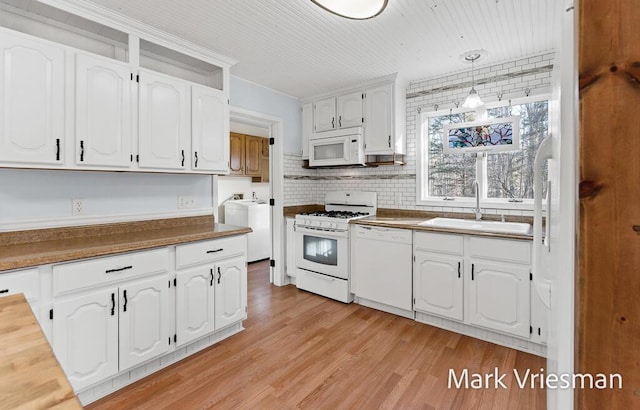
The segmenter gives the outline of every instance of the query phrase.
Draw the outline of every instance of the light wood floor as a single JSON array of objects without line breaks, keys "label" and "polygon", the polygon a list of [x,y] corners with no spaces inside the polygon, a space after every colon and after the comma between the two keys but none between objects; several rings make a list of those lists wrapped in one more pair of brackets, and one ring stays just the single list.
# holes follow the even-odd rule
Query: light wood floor
[{"label": "light wood floor", "polygon": [[[389,408],[410,409],[541,409],[545,407],[545,390],[519,389],[513,375],[513,367],[523,373],[528,369],[535,372],[546,365],[544,359],[354,304],[347,305],[299,290],[293,286],[275,287],[268,283],[268,266],[265,261],[249,265],[248,275],[249,297],[249,315],[244,324],[246,330],[238,334],[90,405],[89,409],[161,408],[180,409],[287,409],[291,408],[332,409],[336,408],[353,409]],[[508,389],[489,388],[480,390],[447,388],[449,368],[456,369],[457,374],[467,367],[470,373],[493,373],[495,367],[508,374],[504,381]]]}]

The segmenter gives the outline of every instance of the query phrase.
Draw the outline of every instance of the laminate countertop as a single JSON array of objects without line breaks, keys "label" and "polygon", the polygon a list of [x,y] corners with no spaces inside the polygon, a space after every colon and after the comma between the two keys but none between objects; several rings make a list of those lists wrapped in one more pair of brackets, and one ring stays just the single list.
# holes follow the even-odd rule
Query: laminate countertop
[{"label": "laminate countertop", "polygon": [[215,223],[212,216],[203,217],[193,217],[88,226],[10,232],[0,233],[0,271],[4,271],[21,268],[107,255],[130,251],[141,250],[202,240],[213,239],[252,232],[250,228],[238,226]]},{"label": "laminate countertop", "polygon": [[28,409],[82,409],[62,369],[57,361],[49,344],[35,318],[28,303],[22,294],[0,297],[0,408],[13,409],[23,408]]}]

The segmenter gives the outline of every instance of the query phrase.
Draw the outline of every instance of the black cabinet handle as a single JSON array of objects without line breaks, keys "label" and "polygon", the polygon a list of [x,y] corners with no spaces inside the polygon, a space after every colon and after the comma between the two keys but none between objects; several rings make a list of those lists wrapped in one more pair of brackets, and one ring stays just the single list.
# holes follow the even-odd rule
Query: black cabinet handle
[{"label": "black cabinet handle", "polygon": [[458,278],[462,277],[461,276],[461,262],[458,262]]},{"label": "black cabinet handle", "polygon": [[341,122],[341,114],[339,117],[339,127],[342,127]]},{"label": "black cabinet handle", "polygon": [[132,266],[127,266],[120,268],[110,269],[106,270],[105,273],[109,273],[118,272],[126,270],[131,269],[134,267]]},{"label": "black cabinet handle", "polygon": [[474,264],[472,264],[471,275],[472,280],[474,280]]},{"label": "black cabinet handle", "polygon": [[221,272],[220,267],[217,268],[218,274],[218,276],[217,283],[220,284],[221,276]]},{"label": "black cabinet handle", "polygon": [[81,148],[80,157],[80,161],[83,162],[84,160],[84,141],[81,140],[80,143],[80,150]]},{"label": "black cabinet handle", "polygon": [[184,150],[181,150],[181,155],[182,157],[181,162],[181,166],[184,166],[185,158],[184,154]]},{"label": "black cabinet handle", "polygon": [[0,289],[0,294],[8,293],[9,291],[9,289],[2,289],[1,291]]},{"label": "black cabinet handle", "polygon": [[60,138],[56,139],[56,160],[59,161],[60,159]]},{"label": "black cabinet handle", "polygon": [[388,147],[391,148],[391,137],[389,134],[388,141]]},{"label": "black cabinet handle", "polygon": [[111,311],[111,316],[114,316],[115,314],[115,293],[111,293],[111,300],[112,304]]},{"label": "black cabinet handle", "polygon": [[335,117],[332,117],[332,128],[335,128]]},{"label": "black cabinet handle", "polygon": [[220,252],[223,251],[223,248],[218,248],[220,249],[210,250],[206,251],[207,254]]},{"label": "black cabinet handle", "polygon": [[214,277],[213,268],[211,268],[210,271],[210,278],[211,276],[210,282],[210,286],[213,286]]},{"label": "black cabinet handle", "polygon": [[198,160],[198,154],[196,150],[194,153],[195,157],[194,168],[197,168]]},{"label": "black cabinet handle", "polygon": [[125,289],[123,292],[124,305],[123,306],[123,312],[126,312],[127,310],[127,292]]}]

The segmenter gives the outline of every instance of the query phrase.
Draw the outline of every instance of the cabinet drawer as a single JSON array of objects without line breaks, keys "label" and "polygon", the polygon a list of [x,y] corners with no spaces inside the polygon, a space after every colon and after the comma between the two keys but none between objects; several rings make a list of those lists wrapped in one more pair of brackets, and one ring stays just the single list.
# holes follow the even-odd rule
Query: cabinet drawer
[{"label": "cabinet drawer", "polygon": [[169,269],[169,252],[167,248],[120,255],[53,266],[53,291],[55,295],[81,289],[94,287],[130,279],[141,276],[165,272]]},{"label": "cabinet drawer", "polygon": [[526,264],[530,263],[531,242],[527,241],[500,239],[496,239],[482,238],[471,236],[469,240],[469,256],[473,258],[480,258],[498,261]]},{"label": "cabinet drawer", "polygon": [[246,253],[247,244],[245,235],[236,236],[176,246],[176,268],[178,269],[190,266],[202,264]]},{"label": "cabinet drawer", "polygon": [[39,299],[39,270],[36,268],[8,273],[0,274],[0,297],[14,294],[23,293],[28,301],[33,301]]},{"label": "cabinet drawer", "polygon": [[428,251],[458,255],[463,255],[463,235],[422,232],[414,232],[414,249]]}]

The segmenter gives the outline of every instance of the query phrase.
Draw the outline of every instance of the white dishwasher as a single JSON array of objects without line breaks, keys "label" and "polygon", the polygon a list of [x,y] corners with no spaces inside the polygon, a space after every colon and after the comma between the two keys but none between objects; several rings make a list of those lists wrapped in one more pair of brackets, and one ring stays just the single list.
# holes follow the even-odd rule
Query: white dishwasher
[{"label": "white dishwasher", "polygon": [[412,230],[359,225],[355,225],[353,244],[354,293],[359,298],[404,310],[409,315],[412,310]]}]

